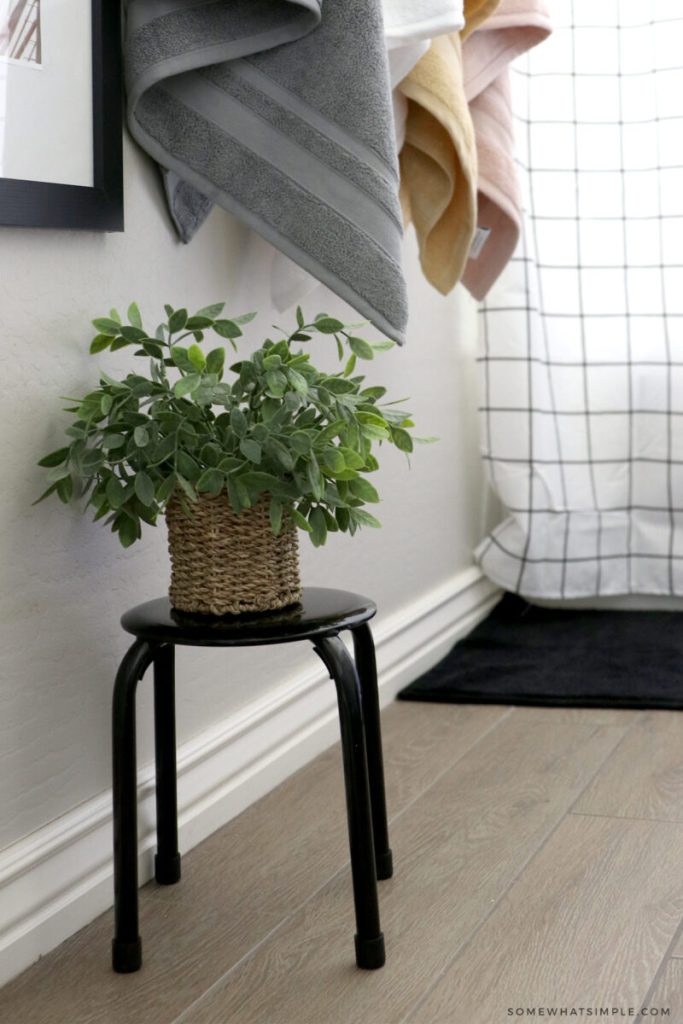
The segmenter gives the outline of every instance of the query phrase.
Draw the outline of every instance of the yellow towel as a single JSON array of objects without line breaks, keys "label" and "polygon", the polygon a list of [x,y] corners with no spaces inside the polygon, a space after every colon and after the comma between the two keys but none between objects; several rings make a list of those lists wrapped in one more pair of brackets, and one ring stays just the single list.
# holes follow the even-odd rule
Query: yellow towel
[{"label": "yellow towel", "polygon": [[405,142],[400,157],[401,181],[401,201],[406,222],[413,221],[418,239],[421,266],[427,280],[443,294],[449,293],[461,276],[467,261],[476,223],[477,158],[473,126],[464,90],[460,38],[455,34],[434,38],[429,50],[399,87],[408,100]]},{"label": "yellow towel", "polygon": [[493,13],[498,6],[500,0],[465,0],[464,9],[465,25],[461,32],[461,37],[464,39],[486,19]]}]

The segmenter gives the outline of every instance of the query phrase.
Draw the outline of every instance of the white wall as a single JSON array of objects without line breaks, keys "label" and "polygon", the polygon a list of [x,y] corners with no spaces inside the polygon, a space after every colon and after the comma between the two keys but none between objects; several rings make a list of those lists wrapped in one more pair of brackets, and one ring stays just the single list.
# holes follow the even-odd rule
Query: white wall
[{"label": "white wall", "polygon": [[[163,594],[168,581],[165,529],[147,530],[142,543],[124,552],[108,531],[53,499],[32,509],[31,502],[44,487],[44,475],[34,464],[42,454],[58,446],[65,421],[58,395],[79,394],[94,380],[97,364],[124,370],[127,356],[89,357],[89,319],[135,299],[152,322],[167,301],[192,308],[226,297],[230,311],[245,312],[253,297],[234,293],[248,232],[218,209],[190,246],[179,245],[168,222],[156,169],[128,143],[125,155],[126,232],[112,235],[0,228],[0,850],[107,789],[110,781],[109,707],[113,674],[127,643],[117,619],[129,605]],[[481,534],[481,486],[476,413],[476,375],[473,356],[475,309],[464,293],[443,300],[422,280],[411,238],[405,245],[412,314],[409,347],[383,354],[369,369],[369,377],[383,381],[397,398],[408,394],[421,433],[441,437],[439,444],[417,449],[410,470],[400,452],[386,451],[378,485],[385,501],[379,508],[383,531],[365,531],[353,539],[333,536],[325,549],[315,551],[302,537],[303,582],[347,587],[374,596],[384,617],[411,603],[471,564],[471,551]],[[282,648],[278,650],[223,652],[180,651],[178,669],[178,734],[181,743],[258,698],[315,657],[306,649]],[[141,765],[151,759],[148,687],[141,685]],[[248,335],[254,345],[273,321],[271,311],[264,309]],[[254,301],[261,301],[265,282],[254,280]],[[328,299],[326,312],[344,308],[335,300]],[[316,313],[322,302],[317,294],[309,308]]]}]

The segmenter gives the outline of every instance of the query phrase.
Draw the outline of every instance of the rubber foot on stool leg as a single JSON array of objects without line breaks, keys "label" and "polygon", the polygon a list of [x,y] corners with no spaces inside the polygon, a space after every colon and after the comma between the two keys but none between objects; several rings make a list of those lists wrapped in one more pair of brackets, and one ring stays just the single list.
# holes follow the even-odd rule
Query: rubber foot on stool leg
[{"label": "rubber foot on stool leg", "polygon": [[171,885],[177,883],[181,877],[181,857],[179,853],[169,857],[160,857],[159,854],[155,854],[155,879],[159,885]]},{"label": "rubber foot on stool leg", "polygon": [[390,879],[393,875],[393,861],[391,848],[385,852],[379,855],[376,859],[376,870],[378,880],[385,880]]},{"label": "rubber foot on stool leg", "polygon": [[361,939],[357,934],[355,937],[356,961],[358,967],[371,970],[381,968],[385,963],[385,949],[383,932],[373,939]]},{"label": "rubber foot on stool leg", "polygon": [[139,970],[142,964],[142,953],[141,938],[131,941],[112,940],[112,962],[113,970],[118,973],[131,973]]}]

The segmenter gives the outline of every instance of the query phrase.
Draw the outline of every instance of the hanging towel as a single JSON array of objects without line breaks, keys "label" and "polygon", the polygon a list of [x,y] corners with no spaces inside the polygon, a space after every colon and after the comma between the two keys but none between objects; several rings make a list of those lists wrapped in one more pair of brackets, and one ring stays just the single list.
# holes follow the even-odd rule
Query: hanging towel
[{"label": "hanging towel", "polygon": [[428,50],[432,38],[460,31],[465,24],[463,0],[383,0],[384,33],[388,52],[390,75],[394,100],[394,114],[398,151],[402,148],[405,137],[405,123],[407,115],[407,102],[403,94],[396,88]]},{"label": "hanging towel", "polygon": [[462,31],[462,38],[465,39],[486,20],[491,16],[498,6],[500,0],[465,0],[465,25]]},{"label": "hanging towel", "polygon": [[478,162],[477,230],[473,247],[463,275],[463,282],[475,298],[483,299],[508,262],[516,247],[521,226],[521,201],[514,155],[513,117],[510,94],[509,65],[517,56],[543,41],[552,31],[546,6],[539,0],[502,0],[496,12],[463,42],[463,75],[475,132]]},{"label": "hanging towel", "polygon": [[214,202],[226,208],[332,289],[395,341],[404,343],[407,312],[405,286],[400,265],[401,230],[395,142],[380,0],[344,0],[343,4],[316,0],[213,0],[135,0],[129,6],[125,49],[129,125],[134,138],[166,171],[166,189],[172,216],[182,240],[190,240]]},{"label": "hanging towel", "polygon": [[434,39],[427,53],[399,87],[408,101],[405,144],[401,152],[401,199],[406,221],[412,220],[418,240],[421,266],[427,279],[443,294],[448,293],[460,279],[466,262],[476,223],[476,152],[473,127],[464,91],[460,37],[456,34]]},{"label": "hanging towel", "polygon": [[[382,0],[384,34],[388,57],[397,151],[404,145],[408,102],[398,86],[429,49],[431,37],[458,31],[464,26],[463,0]],[[250,240],[250,257],[261,259],[271,275],[271,299],[276,309],[281,312],[302,301],[318,286],[317,281],[281,253],[269,253],[259,238]]]}]

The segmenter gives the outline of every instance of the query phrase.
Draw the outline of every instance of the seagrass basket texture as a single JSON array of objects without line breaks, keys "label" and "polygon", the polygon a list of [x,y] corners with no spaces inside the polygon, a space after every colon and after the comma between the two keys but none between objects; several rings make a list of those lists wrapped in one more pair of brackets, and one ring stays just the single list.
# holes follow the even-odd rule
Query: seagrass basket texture
[{"label": "seagrass basket texture", "polygon": [[301,597],[297,529],[291,522],[285,523],[279,536],[273,536],[270,525],[268,500],[264,497],[252,508],[236,514],[224,493],[216,497],[201,494],[196,502],[187,501],[194,518],[187,516],[176,496],[168,504],[166,515],[172,572],[170,590],[171,603],[177,610],[222,615],[275,610],[297,602]]}]

